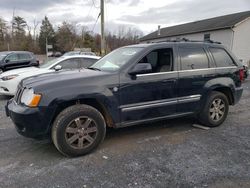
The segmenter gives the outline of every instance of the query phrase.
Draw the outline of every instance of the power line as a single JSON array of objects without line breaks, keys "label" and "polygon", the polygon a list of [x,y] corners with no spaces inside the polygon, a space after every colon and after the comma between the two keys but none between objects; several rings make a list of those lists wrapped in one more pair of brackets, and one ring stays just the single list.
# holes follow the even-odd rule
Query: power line
[{"label": "power line", "polygon": [[94,5],[93,3],[91,7],[91,9],[90,7],[87,17],[87,19],[90,15],[90,13]]},{"label": "power line", "polygon": [[95,4],[95,0],[92,0],[93,6],[96,8],[100,8],[100,6],[96,6]]},{"label": "power line", "polygon": [[96,25],[99,18],[101,14],[102,13],[99,13],[96,20],[92,30],[93,33],[94,30]]}]

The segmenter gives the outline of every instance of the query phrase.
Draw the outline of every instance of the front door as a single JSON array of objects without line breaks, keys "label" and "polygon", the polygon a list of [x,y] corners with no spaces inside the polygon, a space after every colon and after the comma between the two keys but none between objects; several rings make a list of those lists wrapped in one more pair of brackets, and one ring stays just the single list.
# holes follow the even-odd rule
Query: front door
[{"label": "front door", "polygon": [[174,71],[175,59],[173,55],[173,48],[166,48],[164,49],[159,49],[152,51],[144,57],[137,63],[150,63],[152,66],[152,73],[146,74],[140,74],[135,76],[131,76],[127,74],[123,77],[120,78],[120,100],[121,120],[124,125],[137,123],[150,120],[154,120],[164,118],[171,115],[175,114],[177,101],[176,98],[177,93],[176,90],[176,84],[178,76],[177,71]]}]

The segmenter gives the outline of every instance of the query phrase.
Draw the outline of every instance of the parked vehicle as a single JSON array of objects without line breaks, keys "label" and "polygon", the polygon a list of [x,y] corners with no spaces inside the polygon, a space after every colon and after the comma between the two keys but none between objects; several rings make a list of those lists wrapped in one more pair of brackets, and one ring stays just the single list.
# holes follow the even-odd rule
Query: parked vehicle
[{"label": "parked vehicle", "polygon": [[35,66],[39,66],[39,61],[37,60],[36,59],[33,53],[25,51],[7,51],[3,52],[0,52],[0,74],[5,71],[12,69],[16,69],[17,68]]},{"label": "parked vehicle", "polygon": [[84,55],[91,55],[95,56],[97,55],[93,52],[82,52],[79,54]]},{"label": "parked vehicle", "polygon": [[57,52],[53,53],[53,56],[56,57],[61,57],[62,55],[62,53],[60,52]]},{"label": "parked vehicle", "polygon": [[88,69],[77,71],[57,72],[26,79],[21,82],[17,93],[13,99],[9,101],[6,107],[6,113],[12,120],[16,126],[18,132],[23,136],[35,138],[47,135],[51,136],[55,147],[63,154],[67,156],[77,156],[86,154],[94,150],[104,139],[107,126],[117,128],[166,119],[187,116],[195,116],[204,126],[215,127],[221,125],[228,115],[229,105],[235,105],[240,99],[243,91],[242,86],[242,69],[238,65],[238,61],[233,54],[226,49],[222,45],[210,42],[192,42],[168,42],[132,45],[115,50],[98,61]]},{"label": "parked vehicle", "polygon": [[80,55],[80,51],[71,51],[64,53],[63,56],[67,56]]},{"label": "parked vehicle", "polygon": [[55,72],[55,70],[68,69],[77,69],[86,68],[94,64],[100,57],[96,56],[77,55],[79,56],[63,57],[57,58],[47,62],[43,64],[39,67],[33,67],[23,68],[12,70],[5,72],[0,75],[0,95],[9,95],[11,96],[16,94],[17,88],[18,85],[21,80],[28,77],[42,74],[51,72]]},{"label": "parked vehicle", "polygon": [[80,55],[78,54],[85,55],[91,55],[95,56],[97,55],[93,52],[89,52],[75,51],[69,51],[71,52],[67,52],[62,56],[67,56]]}]

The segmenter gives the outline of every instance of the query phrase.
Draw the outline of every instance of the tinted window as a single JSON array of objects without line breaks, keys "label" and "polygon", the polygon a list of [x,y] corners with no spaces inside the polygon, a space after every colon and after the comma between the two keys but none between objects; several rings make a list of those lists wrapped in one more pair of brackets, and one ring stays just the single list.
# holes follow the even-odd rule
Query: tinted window
[{"label": "tinted window", "polygon": [[210,34],[204,34],[204,41],[209,41],[210,39]]},{"label": "tinted window", "polygon": [[58,64],[58,65],[62,66],[62,69],[78,69],[79,67],[79,60],[77,59],[70,59],[66,60]]},{"label": "tinted window", "polygon": [[232,59],[224,49],[218,48],[210,48],[210,50],[213,56],[216,63],[217,67],[235,66],[235,65]]},{"label": "tinted window", "polygon": [[98,59],[85,58],[81,58],[83,59],[80,59],[80,67],[83,68],[87,68],[94,64]]},{"label": "tinted window", "polygon": [[206,54],[206,53],[203,48],[184,48],[183,47],[179,48],[179,49],[181,60],[181,68],[182,70],[186,70],[199,69],[208,68],[208,58]]},{"label": "tinted window", "polygon": [[19,54],[19,60],[30,60],[31,58],[32,57],[28,54],[22,53],[24,54]]},{"label": "tinted window", "polygon": [[7,56],[6,60],[13,61],[17,61],[18,59],[18,55],[16,54],[12,54],[8,56]]}]

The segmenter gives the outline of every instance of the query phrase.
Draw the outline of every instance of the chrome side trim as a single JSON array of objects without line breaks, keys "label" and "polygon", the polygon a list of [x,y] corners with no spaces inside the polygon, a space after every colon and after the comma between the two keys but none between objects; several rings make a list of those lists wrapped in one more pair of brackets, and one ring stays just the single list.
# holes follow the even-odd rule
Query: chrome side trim
[{"label": "chrome side trim", "polygon": [[143,77],[147,76],[162,75],[167,74],[180,73],[191,72],[202,71],[213,70],[228,69],[237,68],[237,66],[231,66],[227,67],[223,67],[209,68],[200,69],[184,70],[177,71],[163,72],[156,73],[142,74],[138,74],[137,77]]},{"label": "chrome side trim", "polygon": [[183,97],[179,98],[178,100],[178,104],[182,103],[193,102],[199,101],[201,97],[201,95],[191,95],[193,96]]},{"label": "chrome side trim", "polygon": [[170,105],[177,104],[178,101],[177,100],[174,100],[170,101],[163,102],[148,104],[135,106],[122,108],[122,112],[137,110],[141,110],[144,109],[157,107]]},{"label": "chrome side trim", "polygon": [[187,116],[195,113],[193,112],[189,112],[185,113],[182,113],[170,115],[165,116],[161,117],[152,118],[141,120],[132,121],[128,122],[125,122],[117,124],[117,126],[126,127],[126,126],[130,126],[142,123],[156,121],[167,119],[170,119],[178,117]]},{"label": "chrome side trim", "polygon": [[124,105],[120,106],[120,108],[122,112],[126,112],[136,110],[140,110],[150,108],[165,106],[172,105],[180,103],[195,102],[200,100],[201,96],[202,95],[190,95],[192,96],[188,96],[176,98],[162,100],[158,100],[146,102],[130,104],[128,105]]}]

